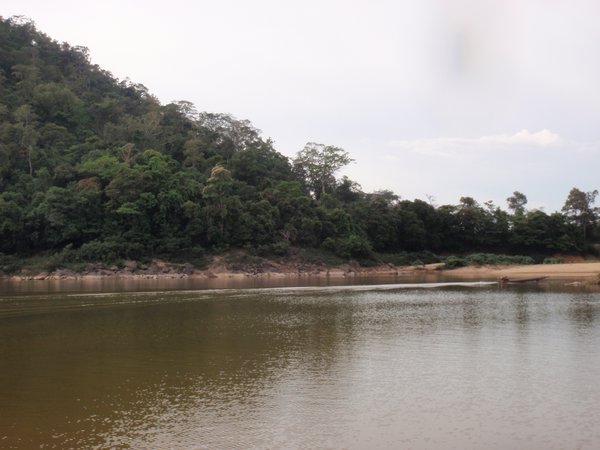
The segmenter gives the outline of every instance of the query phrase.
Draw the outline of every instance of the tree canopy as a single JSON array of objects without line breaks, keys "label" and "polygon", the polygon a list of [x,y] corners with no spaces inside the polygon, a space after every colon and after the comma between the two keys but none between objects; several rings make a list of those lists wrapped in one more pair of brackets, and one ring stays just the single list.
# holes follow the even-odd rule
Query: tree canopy
[{"label": "tree canopy", "polygon": [[183,258],[233,248],[245,248],[257,253],[285,255],[290,247],[324,248],[346,258],[368,259],[376,252],[429,251],[439,253],[477,251],[554,253],[584,251],[586,242],[598,236],[594,203],[598,191],[586,192],[573,188],[561,213],[547,214],[540,210],[525,211],[526,196],[516,191],[508,200],[512,216],[489,202],[482,204],[466,195],[455,205],[434,206],[421,200],[407,200],[388,190],[368,193],[348,177],[336,178],[337,172],[353,160],[346,151],[338,147],[310,142],[290,161],[248,121],[219,113],[198,112],[194,104],[182,100],[163,105],[142,85],[115,77],[90,62],[88,49],[57,42],[37,30],[33,22],[20,18],[0,19],[0,254],[31,255],[43,252],[67,254],[76,262],[158,256]]},{"label": "tree canopy", "polygon": [[589,227],[595,224],[597,220],[598,208],[591,205],[593,205],[598,194],[598,190],[594,190],[589,192],[583,192],[576,188],[572,188],[568,195],[562,210],[566,215],[569,220],[581,227],[583,234],[584,241],[586,240]]},{"label": "tree canopy", "polygon": [[336,181],[334,175],[337,171],[348,164],[353,161],[349,156],[348,152],[338,147],[310,142],[309,141],[302,150],[298,152],[293,162],[294,167],[298,175],[304,179],[307,185],[317,198],[329,191],[333,190]]}]

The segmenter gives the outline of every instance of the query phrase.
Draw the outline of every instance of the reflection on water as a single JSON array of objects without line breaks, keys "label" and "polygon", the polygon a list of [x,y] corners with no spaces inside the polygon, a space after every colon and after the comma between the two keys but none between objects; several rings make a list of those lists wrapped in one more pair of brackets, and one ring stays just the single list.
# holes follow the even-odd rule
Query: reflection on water
[{"label": "reflection on water", "polygon": [[496,286],[452,286],[432,289],[392,286],[347,288],[127,292],[110,295],[66,294],[6,295],[0,298],[0,448],[545,448],[597,448],[600,443],[600,390],[596,388],[600,370],[600,294],[592,292],[552,292],[534,288],[500,289]]}]

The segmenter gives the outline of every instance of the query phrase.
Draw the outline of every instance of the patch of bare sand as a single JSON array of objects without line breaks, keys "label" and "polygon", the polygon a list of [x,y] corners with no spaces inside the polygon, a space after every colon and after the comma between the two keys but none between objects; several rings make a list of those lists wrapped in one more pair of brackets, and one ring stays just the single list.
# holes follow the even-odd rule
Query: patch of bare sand
[{"label": "patch of bare sand", "polygon": [[564,279],[575,280],[597,280],[600,274],[600,262],[589,262],[585,263],[560,264],[544,265],[540,264],[534,265],[504,266],[472,266],[455,269],[446,273],[466,278],[496,278],[505,277],[512,278],[545,277],[558,280]]},{"label": "patch of bare sand", "polygon": [[383,264],[373,267],[362,267],[355,263],[349,263],[334,267],[296,262],[280,263],[270,261],[260,264],[240,264],[230,268],[221,257],[215,257],[213,263],[205,270],[194,269],[192,265],[170,265],[161,261],[154,261],[150,266],[140,265],[134,262],[121,269],[114,267],[82,273],[60,270],[51,273],[5,276],[0,276],[0,279],[22,280],[87,279],[121,278],[134,279],[193,278],[243,279],[248,277],[271,278],[314,278],[377,277],[387,278],[399,276],[426,275],[445,275],[466,280],[494,280],[502,277],[517,278],[545,277],[551,280],[567,280],[594,284],[600,282],[600,262],[580,262],[551,265],[493,266],[471,266],[450,270],[440,270],[441,263],[418,266],[395,266],[391,264]]}]

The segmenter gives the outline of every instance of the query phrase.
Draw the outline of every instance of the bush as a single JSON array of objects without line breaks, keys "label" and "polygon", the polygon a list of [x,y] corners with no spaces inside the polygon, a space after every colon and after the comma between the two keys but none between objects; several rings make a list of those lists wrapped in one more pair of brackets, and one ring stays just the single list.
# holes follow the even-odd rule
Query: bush
[{"label": "bush", "polygon": [[117,241],[108,240],[104,241],[95,240],[83,244],[78,250],[73,250],[66,248],[61,252],[62,262],[91,262],[114,263],[122,259],[126,259],[139,260],[142,256],[147,254],[147,250],[143,244],[137,242]]},{"label": "bush", "polygon": [[331,251],[323,248],[316,249],[312,248],[303,248],[298,251],[298,258],[303,262],[309,264],[316,264],[330,266],[337,266],[343,263],[345,261]]},{"label": "bush", "polygon": [[543,264],[561,264],[564,262],[562,258],[546,258],[543,260]]},{"label": "bush", "polygon": [[460,257],[454,256],[450,256],[445,259],[444,264],[441,268],[441,269],[448,270],[455,269],[467,265],[467,263],[466,259]]},{"label": "bush", "polygon": [[278,241],[270,244],[261,245],[257,247],[256,252],[259,256],[287,256],[290,247],[288,242],[284,241]]},{"label": "bush", "polygon": [[342,243],[345,247],[345,251],[353,258],[364,258],[369,259],[372,255],[372,248],[371,244],[367,239],[357,235],[351,235]]},{"label": "bush", "polygon": [[187,252],[187,251],[192,245],[191,240],[186,237],[170,237],[161,239],[157,242],[156,249],[157,254],[172,255],[177,255],[183,252]]},{"label": "bush", "polygon": [[224,261],[228,269],[235,270],[245,270],[245,266],[259,265],[264,263],[266,261],[264,259],[258,256],[252,255],[242,251],[235,251],[231,252],[224,256]]},{"label": "bush", "polygon": [[110,263],[118,259],[121,255],[122,249],[120,244],[114,241],[91,241],[82,245],[77,252],[76,259],[80,261],[95,262],[103,262]]},{"label": "bush", "polygon": [[523,265],[534,264],[535,261],[530,256],[512,255],[500,255],[488,253],[477,253],[466,256],[467,264],[474,265]]},{"label": "bush", "polygon": [[392,264],[398,266],[418,265],[422,265],[440,262],[441,258],[433,253],[428,251],[422,251],[418,252],[404,252],[389,254],[378,254],[378,259],[382,262]]},{"label": "bush", "polygon": [[486,253],[475,253],[477,254],[472,254],[465,257],[450,256],[445,259],[445,264],[440,269],[452,269],[469,265],[525,265],[534,264],[535,262],[533,258],[529,256],[513,255],[501,255]]},{"label": "bush", "polygon": [[200,246],[190,246],[176,251],[174,250],[170,252],[162,254],[160,257],[174,263],[189,263],[198,268],[204,268],[208,266],[209,262],[209,258],[204,248]]},{"label": "bush", "polygon": [[378,262],[372,259],[360,259],[356,262],[362,267],[373,267],[378,265]]},{"label": "bush", "polygon": [[365,238],[358,235],[351,235],[343,238],[328,238],[323,241],[322,246],[324,249],[332,252],[338,256],[345,259],[355,258],[356,259],[372,259],[373,253],[371,243]]},{"label": "bush", "polygon": [[0,274],[9,274],[17,272],[21,266],[21,261],[16,258],[16,257],[12,255],[7,255],[0,252]]}]

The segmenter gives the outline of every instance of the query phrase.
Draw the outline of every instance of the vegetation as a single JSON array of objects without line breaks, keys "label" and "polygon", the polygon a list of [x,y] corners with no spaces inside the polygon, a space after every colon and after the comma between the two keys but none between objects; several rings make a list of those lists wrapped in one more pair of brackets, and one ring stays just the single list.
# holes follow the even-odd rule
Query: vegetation
[{"label": "vegetation", "polygon": [[534,264],[535,260],[529,256],[480,253],[475,253],[462,257],[453,255],[446,258],[445,257],[444,264],[440,269],[452,269],[460,267],[472,265],[476,266],[489,265],[525,265]]},{"label": "vegetation", "polygon": [[[562,211],[550,214],[539,210],[526,211],[527,196],[516,191],[508,200],[509,213],[490,202],[481,205],[469,196],[461,198],[459,204],[436,206],[421,200],[404,200],[389,190],[365,194],[354,180],[334,177],[337,171],[352,161],[346,151],[334,146],[310,143],[290,162],[250,123],[225,114],[199,113],[191,102],[181,101],[162,105],[140,84],[114,78],[111,74],[90,62],[87,49],[57,42],[37,30],[32,22],[20,18],[0,19],[0,271],[14,271],[21,258],[42,255],[50,265],[82,264],[88,261],[117,262],[124,259],[142,260],[157,256],[172,260],[205,261],[206,255],[244,248],[252,255],[284,257],[292,249],[327,254],[330,260],[356,259],[366,266],[373,260],[424,263],[439,259],[434,254],[464,254],[479,252],[534,254],[584,253],[587,244],[598,237],[597,210],[593,205],[597,192],[584,193],[573,187]],[[446,265],[460,264],[460,260],[447,259]]]}]

